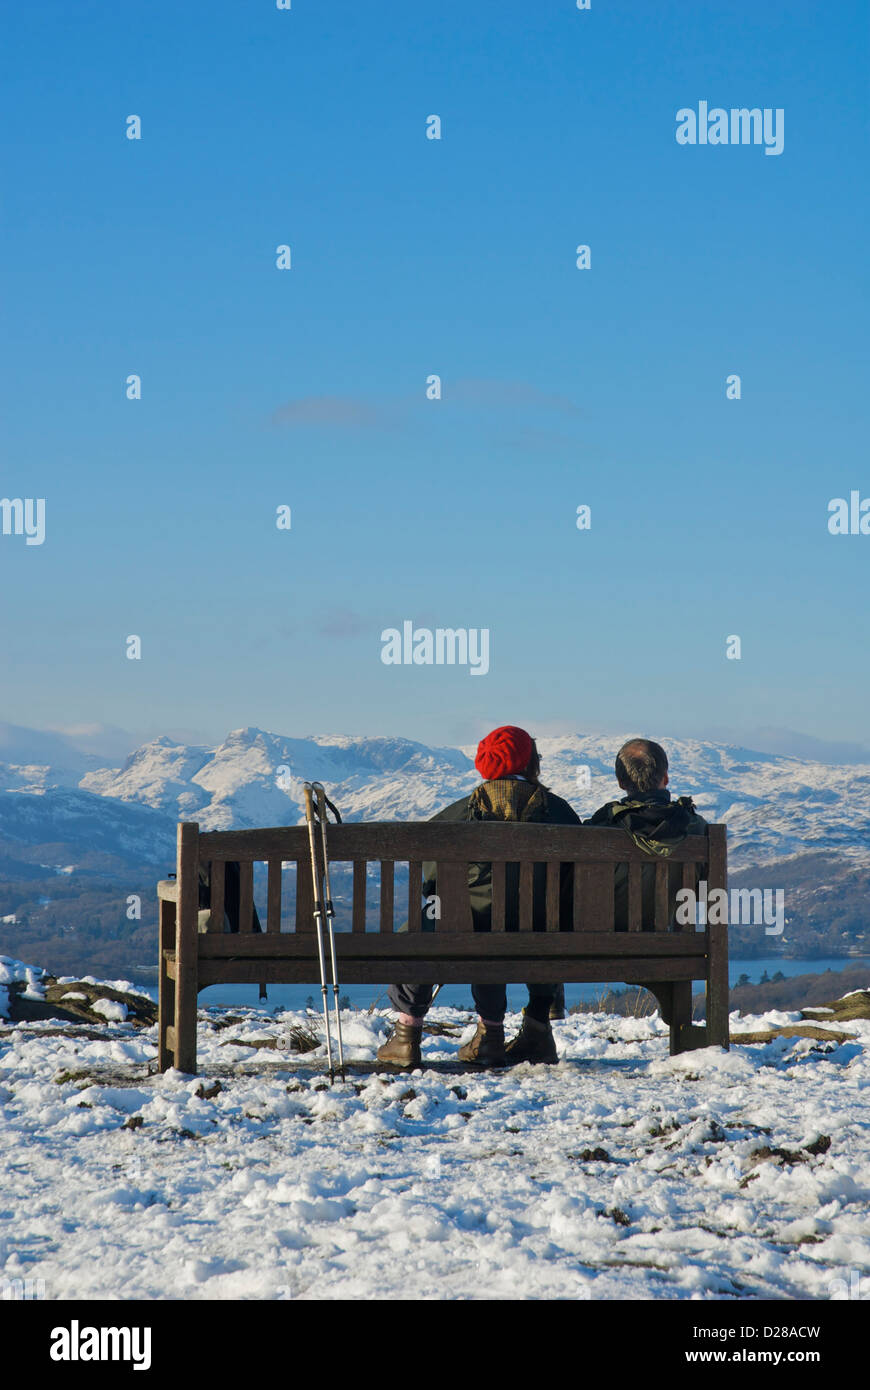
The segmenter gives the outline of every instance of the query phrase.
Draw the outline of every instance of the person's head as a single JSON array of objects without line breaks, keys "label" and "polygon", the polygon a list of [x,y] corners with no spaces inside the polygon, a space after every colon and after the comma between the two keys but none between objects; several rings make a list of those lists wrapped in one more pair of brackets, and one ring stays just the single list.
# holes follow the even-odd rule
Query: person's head
[{"label": "person's head", "polygon": [[539,781],[540,761],[535,741],[526,731],[515,726],[502,726],[488,733],[479,743],[474,766],[485,781],[520,775],[535,783]]},{"label": "person's head", "polygon": [[668,783],[668,760],[665,751],[658,743],[642,738],[633,738],[624,744],[617,754],[615,768],[617,782],[622,790],[630,794],[641,797],[653,791],[665,788]]}]

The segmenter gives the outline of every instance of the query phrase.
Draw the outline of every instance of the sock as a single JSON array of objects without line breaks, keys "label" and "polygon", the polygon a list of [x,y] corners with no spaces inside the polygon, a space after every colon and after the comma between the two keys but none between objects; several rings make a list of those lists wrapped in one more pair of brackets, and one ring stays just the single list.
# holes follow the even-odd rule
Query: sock
[{"label": "sock", "polygon": [[398,1022],[410,1027],[422,1028],[423,1022],[423,1018],[404,1013],[398,1013]]},{"label": "sock", "polygon": [[485,1019],[481,1017],[479,1021],[487,1028],[503,1028],[503,1019],[497,1021]]}]

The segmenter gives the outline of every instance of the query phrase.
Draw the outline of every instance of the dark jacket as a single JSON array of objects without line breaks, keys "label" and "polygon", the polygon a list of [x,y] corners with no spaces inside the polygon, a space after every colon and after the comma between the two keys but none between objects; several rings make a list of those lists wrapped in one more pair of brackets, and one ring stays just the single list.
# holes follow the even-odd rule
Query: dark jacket
[{"label": "dark jacket", "polygon": [[[223,932],[240,932],[240,867],[238,862],[227,861],[225,865],[225,912]],[[199,865],[199,911],[209,908],[211,903],[211,866]],[[262,928],[256,906],[253,909],[252,928],[253,932],[262,933]]]},{"label": "dark jacket", "polygon": [[[499,779],[483,783],[470,794],[437,813],[431,820],[453,823],[481,821],[516,821],[580,826],[580,819],[568,803],[544,788],[524,780]],[[469,896],[474,929],[485,932],[491,930],[492,892],[491,863],[470,863],[468,871]],[[508,863],[505,876],[505,929],[511,931],[519,930],[519,863]],[[545,930],[545,904],[546,870],[544,865],[536,865],[533,874],[533,925],[535,930]],[[572,930],[573,871],[571,865],[563,865],[561,871],[560,930]],[[425,899],[437,894],[436,865],[427,861],[423,866],[423,891],[422,929],[434,931],[437,923],[428,915]]]},{"label": "dark jacket", "polygon": [[[685,796],[673,801],[668,790],[662,789],[638,796],[627,796],[618,801],[609,802],[584,823],[590,826],[607,826],[622,829],[634,842],[651,856],[651,862],[643,864],[641,876],[642,894],[642,925],[644,930],[654,930],[655,859],[668,858],[674,848],[689,836],[706,835],[708,823],[696,812],[691,798]],[[619,863],[615,871],[615,930],[628,930],[628,863]],[[668,866],[669,904],[669,922],[673,927],[677,892],[682,885],[682,864],[674,863]],[[695,879],[705,876],[705,866]]]}]

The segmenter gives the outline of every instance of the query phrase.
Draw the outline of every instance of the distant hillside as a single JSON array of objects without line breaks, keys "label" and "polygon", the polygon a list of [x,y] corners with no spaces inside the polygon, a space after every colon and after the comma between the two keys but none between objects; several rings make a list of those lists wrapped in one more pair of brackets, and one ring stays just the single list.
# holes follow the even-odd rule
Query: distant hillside
[{"label": "distant hillside", "polygon": [[761,1014],[773,1009],[789,1011],[827,1003],[855,990],[870,989],[870,967],[865,966],[834,971],[829,969],[821,973],[809,973],[789,978],[777,978],[775,971],[769,982],[734,986],[730,992],[731,1008],[746,1014]]},{"label": "distant hillside", "polygon": [[[776,974],[766,982],[732,987],[730,994],[730,1008],[745,1014],[761,1014],[773,1009],[788,1012],[827,1003],[853,991],[870,989],[870,965],[834,971],[829,969],[817,974],[809,973],[788,978]],[[594,999],[582,1001],[569,1010],[570,1014],[605,1012],[624,1017],[649,1017],[658,1010],[658,1003],[652,994],[640,986],[614,987],[602,985],[599,993]],[[693,1014],[701,1017],[704,1012],[704,988],[695,985]]]},{"label": "distant hillside", "polygon": [[783,889],[785,905],[785,929],[780,937],[767,935],[763,927],[732,925],[729,929],[730,954],[736,958],[768,957],[782,951],[801,958],[837,956],[870,950],[870,868],[853,860],[815,853],[786,858],[778,862],[739,870],[729,874],[730,887]]}]

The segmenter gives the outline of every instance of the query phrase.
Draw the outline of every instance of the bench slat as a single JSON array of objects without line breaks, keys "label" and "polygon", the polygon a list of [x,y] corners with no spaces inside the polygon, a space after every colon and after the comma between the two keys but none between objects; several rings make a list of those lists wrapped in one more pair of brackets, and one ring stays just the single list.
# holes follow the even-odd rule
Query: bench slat
[{"label": "bench slat", "polygon": [[221,861],[212,861],[209,867],[210,881],[210,905],[211,909],[208,926],[208,933],[223,933],[224,929],[225,909],[225,863]]},{"label": "bench slat", "polygon": [[572,922],[573,933],[580,933],[583,929],[583,883],[582,870],[575,863],[573,873]]},{"label": "bench slat", "polygon": [[[476,933],[470,930],[464,932],[397,934],[335,932],[337,954],[343,959],[368,958],[396,958],[413,962],[417,957],[429,955],[446,959],[474,957],[521,958],[571,956],[581,959],[605,956],[630,958],[638,955],[667,957],[684,956],[702,957],[707,953],[705,933],[650,933],[604,932],[557,933],[539,932]],[[244,954],[253,958],[316,955],[316,943],[292,933],[282,933],[275,936],[253,934],[244,943]],[[231,934],[199,937],[199,959],[233,959],[239,955],[239,939]]]},{"label": "bench slat", "polygon": [[239,928],[240,933],[252,933],[253,929],[253,861],[240,863],[240,895]]},{"label": "bench slat", "polygon": [[502,861],[494,861],[491,866],[492,898],[491,931],[497,933],[505,933],[505,908],[506,904],[505,887],[506,864]]},{"label": "bench slat", "polygon": [[[544,862],[551,858],[589,863],[648,862],[648,856],[631,842],[621,829],[522,823],[496,823],[380,822],[329,826],[329,852],[331,861],[392,859],[402,863],[413,859],[443,861],[491,862],[495,860]],[[304,859],[308,854],[307,832],[303,826],[203,833],[200,839],[200,858],[232,860]],[[693,836],[674,847],[669,857],[671,862],[707,862],[708,838]]]},{"label": "bench slat", "polygon": [[357,933],[366,933],[366,903],[367,865],[365,860],[355,860],[353,866],[352,932]]},{"label": "bench slat", "polygon": [[281,928],[282,860],[270,859],[268,863],[267,904],[267,932],[272,933],[279,933]]},{"label": "bench slat", "polygon": [[380,865],[380,913],[379,930],[383,933],[392,933],[394,928],[394,862],[390,860],[381,860]]},{"label": "bench slat", "polygon": [[526,932],[533,930],[533,900],[534,866],[531,862],[525,861],[520,864],[519,885],[519,925],[520,931]]},{"label": "bench slat", "polygon": [[470,931],[472,926],[468,884],[468,876],[467,863],[463,862],[437,862],[436,871],[437,892],[440,899],[441,918],[438,928],[441,932],[452,933]]},{"label": "bench slat", "polygon": [[409,876],[408,907],[408,932],[420,932],[422,928],[422,861],[411,861],[408,866]]},{"label": "bench slat", "polygon": [[584,932],[607,932],[613,929],[614,901],[614,866],[609,864],[583,866],[575,870],[575,907],[578,888],[581,896],[581,917],[580,930]]},{"label": "bench slat", "polygon": [[[689,889],[693,892],[697,892],[698,867],[694,864],[686,863],[681,866],[681,887],[684,889]],[[675,919],[673,930],[678,932],[686,929],[680,921]],[[693,930],[690,926],[688,930]]]},{"label": "bench slat", "polygon": [[315,926],[313,917],[314,905],[311,876],[310,857],[296,857],[296,895],[295,928],[297,933],[314,932]]},{"label": "bench slat", "polygon": [[[704,979],[705,965],[702,957],[692,956],[664,958],[650,956],[618,957],[585,959],[568,957],[492,959],[480,957],[474,961],[474,980],[487,983],[568,982],[578,979],[577,970],[582,968],[582,979],[591,982],[648,982]],[[199,964],[198,988],[220,982],[310,983],[320,978],[316,953],[297,958],[264,958],[242,957],[232,960],[201,960]],[[408,962],[394,955],[384,959],[358,958],[338,961],[342,984],[398,983],[407,979]],[[416,979],[423,983],[468,983],[468,960],[419,956],[412,962]],[[167,974],[172,975],[176,964],[172,961],[167,964]]]},{"label": "bench slat", "polygon": [[561,876],[561,864],[552,860],[546,864],[546,927],[548,932],[558,932],[560,928],[560,898]]},{"label": "bench slat", "polygon": [[628,866],[628,931],[642,931],[642,864],[632,861]]},{"label": "bench slat", "polygon": [[660,860],[655,867],[655,894],[654,925],[655,931],[664,931],[668,930],[669,910],[669,865],[667,860]]}]

